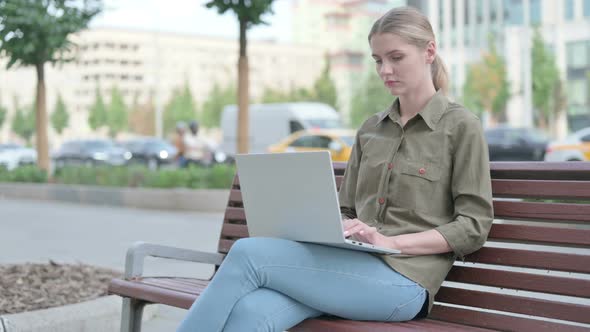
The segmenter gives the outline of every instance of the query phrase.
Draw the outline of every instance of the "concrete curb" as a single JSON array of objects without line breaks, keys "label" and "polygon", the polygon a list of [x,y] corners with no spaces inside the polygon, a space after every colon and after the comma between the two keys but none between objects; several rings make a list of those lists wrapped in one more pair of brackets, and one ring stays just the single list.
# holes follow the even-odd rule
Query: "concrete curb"
[{"label": "concrete curb", "polygon": [[[90,332],[118,331],[120,327],[122,298],[115,295],[111,295],[80,303],[53,308],[28,312],[7,315],[0,317],[0,332],[77,332],[81,331]],[[151,319],[157,314],[157,305],[150,305],[145,307],[143,317],[144,321]],[[1,323],[4,322],[4,331]]]},{"label": "concrete curb", "polygon": [[88,204],[151,209],[175,210],[209,212],[224,212],[229,195],[229,189],[201,189],[197,190],[181,188],[167,189],[137,188],[106,187],[94,186],[50,184],[15,183],[0,183],[0,198],[13,198],[57,201]]}]

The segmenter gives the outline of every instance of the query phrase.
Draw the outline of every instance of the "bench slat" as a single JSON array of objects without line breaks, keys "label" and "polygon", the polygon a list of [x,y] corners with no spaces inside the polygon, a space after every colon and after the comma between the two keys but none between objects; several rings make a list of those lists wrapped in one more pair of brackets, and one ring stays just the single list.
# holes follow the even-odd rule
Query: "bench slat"
[{"label": "bench slat", "polygon": [[453,266],[445,280],[449,281],[489,286],[521,290],[540,292],[569,296],[590,298],[590,280],[534,274],[521,272],[506,271],[463,266]]},{"label": "bench slat", "polygon": [[427,332],[488,332],[491,330],[465,326],[447,322],[437,321],[427,319],[397,323],[353,321],[348,320],[324,317],[306,320],[289,330],[289,332],[322,332],[327,331],[350,332],[410,332],[414,331]]},{"label": "bench slat", "polygon": [[218,247],[218,251],[221,253],[227,254],[235,241],[235,240],[220,239]]},{"label": "bench slat", "polygon": [[109,285],[108,294],[114,294],[126,297],[137,299],[151,303],[159,303],[185,309],[189,309],[192,304],[199,293],[200,294],[204,288],[200,289],[196,287],[192,289],[192,292],[182,292],[174,291],[160,287],[140,283],[142,282],[119,279],[113,279]]},{"label": "bench slat", "polygon": [[245,211],[244,213],[244,208],[238,207],[228,207],[225,212],[224,221],[228,221],[229,220],[245,222],[246,220]]},{"label": "bench slat", "polygon": [[590,229],[577,229],[554,227],[508,224],[493,224],[492,228],[489,235],[489,239],[498,240],[520,240],[517,242],[539,242],[547,244],[576,245],[590,246]]},{"label": "bench slat", "polygon": [[531,202],[521,202],[494,200],[494,214],[497,219],[541,220],[552,221],[582,221],[586,222],[590,221],[590,204],[555,203]]},{"label": "bench slat", "polygon": [[555,199],[588,199],[590,196],[590,184],[586,181],[569,181],[547,180],[523,180],[501,179],[492,179],[492,189],[494,197],[534,198]]},{"label": "bench slat", "polygon": [[582,180],[586,181],[590,180],[590,162],[491,162],[490,167],[492,178],[499,179],[526,179],[549,180]]},{"label": "bench slat", "polygon": [[560,324],[548,321],[530,319],[493,313],[440,305],[435,305],[430,313],[429,317],[440,320],[487,328],[504,331],[521,331],[552,332],[557,331],[564,332],[588,332],[587,328],[577,326]]},{"label": "bench slat", "polygon": [[479,250],[465,257],[466,262],[480,263],[498,265],[544,269],[571,272],[590,273],[590,255],[562,253],[558,253],[543,251],[535,251],[519,249],[510,249],[502,248],[484,247]]},{"label": "bench slat", "polygon": [[237,238],[241,238],[248,237],[249,235],[248,230],[246,225],[234,224],[224,223],[222,227],[221,235],[224,237]]},{"label": "bench slat", "polygon": [[436,296],[436,300],[440,302],[473,307],[503,311],[541,317],[550,318],[582,323],[590,324],[590,317],[585,310],[588,307],[580,304],[569,303],[540,299],[530,298],[511,295],[488,292],[447,287],[442,286]]}]

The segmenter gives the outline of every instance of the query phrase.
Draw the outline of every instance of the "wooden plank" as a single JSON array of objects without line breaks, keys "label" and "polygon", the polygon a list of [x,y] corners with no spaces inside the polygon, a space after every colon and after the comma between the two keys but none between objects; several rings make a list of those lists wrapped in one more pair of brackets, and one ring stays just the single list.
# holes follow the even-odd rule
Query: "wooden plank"
[{"label": "wooden plank", "polygon": [[495,218],[506,219],[533,220],[560,221],[577,221],[590,222],[590,204],[553,203],[535,202],[517,202],[513,201],[493,200]]},{"label": "wooden plank", "polygon": [[224,223],[222,227],[221,234],[222,237],[240,238],[249,237],[248,229],[246,225],[238,224],[234,224]]},{"label": "wooden plank", "polygon": [[226,221],[230,220],[239,221],[245,221],[246,219],[244,208],[236,207],[226,207],[224,219]]},{"label": "wooden plank", "polygon": [[590,199],[590,182],[582,181],[541,180],[524,180],[502,179],[492,179],[492,189],[494,197],[532,198],[553,199]]},{"label": "wooden plank", "polygon": [[493,224],[492,228],[489,235],[489,239],[498,240],[513,240],[521,242],[537,242],[543,244],[572,245],[590,246],[590,229],[577,229],[558,227],[553,227],[526,225],[504,224]]},{"label": "wooden plank", "polygon": [[231,191],[230,189],[229,202],[236,203],[243,203],[242,199],[242,195],[240,190],[238,189],[232,189]]},{"label": "wooden plank", "polygon": [[551,332],[557,331],[564,332],[588,332],[587,328],[576,326],[563,324],[541,320],[537,320],[520,317],[511,316],[494,313],[484,312],[461,308],[447,306],[435,305],[432,310],[429,316],[430,318],[462,324],[469,326],[474,326],[503,331],[511,331],[518,332],[522,331]]},{"label": "wooden plank", "polygon": [[535,268],[571,272],[590,273],[590,255],[562,253],[558,253],[542,251],[536,251],[521,249],[510,249],[502,248],[484,247],[479,250],[465,257],[465,261],[469,262],[520,267]]},{"label": "wooden plank", "polygon": [[235,241],[234,240],[220,239],[218,247],[218,252],[223,253],[228,253],[231,247]]},{"label": "wooden plank", "polygon": [[350,332],[414,332],[412,331],[421,332],[488,332],[491,330],[459,325],[447,322],[425,319],[417,321],[397,322],[354,321],[343,319],[322,316],[318,318],[308,319],[289,329],[289,332],[323,332],[327,331]]},{"label": "wooden plank", "polygon": [[465,266],[454,266],[444,280],[463,283],[482,285],[503,288],[531,291],[569,296],[590,298],[590,280],[554,276],[543,274],[543,275],[519,272],[496,270]]},{"label": "wooden plank", "polygon": [[447,287],[442,286],[436,296],[436,301],[458,305],[517,313],[534,316],[564,320],[581,323],[590,324],[590,306],[580,304],[561,302],[510,295],[479,291]]},{"label": "wooden plank", "polygon": [[497,179],[525,179],[548,180],[567,180],[590,181],[590,162],[490,162],[491,177]]},{"label": "wooden plank", "polygon": [[159,303],[185,309],[189,309],[192,304],[198,295],[181,292],[172,291],[167,289],[147,285],[132,281],[117,279],[113,279],[109,285],[108,294],[114,294],[139,300],[150,303]]}]

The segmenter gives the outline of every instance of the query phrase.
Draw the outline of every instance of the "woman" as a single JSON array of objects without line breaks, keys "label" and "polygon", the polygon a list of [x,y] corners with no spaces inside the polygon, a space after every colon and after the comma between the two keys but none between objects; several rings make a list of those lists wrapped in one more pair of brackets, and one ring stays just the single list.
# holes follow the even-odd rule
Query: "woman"
[{"label": "woman", "polygon": [[447,100],[443,93],[447,85],[445,68],[438,55],[431,25],[423,14],[411,8],[395,8],[374,23],[369,35],[369,41],[376,68],[387,89],[398,98],[388,109],[369,118],[359,129],[339,194],[345,234],[376,245],[401,250],[401,255],[377,255],[356,251],[278,239],[252,238],[237,241],[207,289],[194,304],[178,331],[283,331],[308,318],[326,314],[356,320],[401,321],[425,317],[432,306],[433,299],[455,259],[479,249],[485,241],[493,219],[488,153],[479,120],[461,106]]}]

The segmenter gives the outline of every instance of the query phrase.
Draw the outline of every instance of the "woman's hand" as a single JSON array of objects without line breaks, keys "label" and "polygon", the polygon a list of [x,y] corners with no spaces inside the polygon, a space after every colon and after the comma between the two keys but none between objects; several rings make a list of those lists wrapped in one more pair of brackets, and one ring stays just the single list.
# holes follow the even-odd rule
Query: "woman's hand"
[{"label": "woman's hand", "polygon": [[344,230],[344,236],[347,237],[354,236],[358,241],[369,243],[377,246],[389,248],[396,249],[392,240],[388,237],[378,232],[376,228],[368,225],[358,219],[349,219],[343,220]]}]

